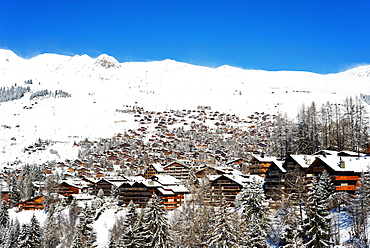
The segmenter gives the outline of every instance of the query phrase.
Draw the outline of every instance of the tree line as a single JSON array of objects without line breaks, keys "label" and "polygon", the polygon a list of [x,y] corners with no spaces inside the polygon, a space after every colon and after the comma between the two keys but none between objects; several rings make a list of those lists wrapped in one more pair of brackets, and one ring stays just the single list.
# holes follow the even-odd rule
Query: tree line
[{"label": "tree line", "polygon": [[328,102],[318,107],[314,101],[310,106],[302,105],[295,120],[289,119],[286,114],[277,116],[272,138],[268,153],[283,158],[289,153],[296,154],[312,154],[317,151],[323,149],[337,150],[338,151],[345,150],[359,152],[366,152],[369,145],[369,136],[368,132],[369,128],[368,114],[365,106],[360,98],[354,98],[350,97],[345,99],[342,103],[335,104]]}]

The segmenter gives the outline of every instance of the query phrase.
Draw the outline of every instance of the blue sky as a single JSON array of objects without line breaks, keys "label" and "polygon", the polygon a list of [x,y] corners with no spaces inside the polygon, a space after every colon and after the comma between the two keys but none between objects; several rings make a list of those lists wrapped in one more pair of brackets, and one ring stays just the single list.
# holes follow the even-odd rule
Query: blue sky
[{"label": "blue sky", "polygon": [[329,73],[342,71],[360,64],[370,64],[370,1],[326,0],[257,0],[253,1],[243,0],[211,1],[199,0],[91,0],[65,1],[2,0],[0,4],[0,47],[12,50],[20,56],[27,58],[46,52],[70,55],[85,54],[95,57],[102,53],[113,55],[119,62],[161,60],[169,58],[179,61],[215,67],[226,64],[247,69],[282,70],[296,70]]}]

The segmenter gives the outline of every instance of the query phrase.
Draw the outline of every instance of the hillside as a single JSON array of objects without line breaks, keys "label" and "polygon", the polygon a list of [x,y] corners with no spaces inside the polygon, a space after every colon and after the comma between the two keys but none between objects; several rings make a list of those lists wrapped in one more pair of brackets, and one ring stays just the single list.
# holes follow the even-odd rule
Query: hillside
[{"label": "hillside", "polygon": [[[37,163],[53,160],[73,159],[77,157],[78,149],[73,146],[73,142],[88,139],[104,138],[140,126],[132,115],[121,111],[139,106],[151,111],[195,109],[199,106],[209,106],[213,111],[226,112],[244,118],[256,112],[274,114],[287,112],[293,118],[300,105],[315,102],[319,105],[324,102],[341,103],[345,97],[370,94],[370,66],[363,66],[335,74],[322,75],[308,72],[247,70],[226,66],[211,68],[183,63],[170,60],[147,62],[132,62],[120,63],[111,56],[104,55],[94,58],[84,55],[68,56],[52,54],[43,54],[30,59],[24,59],[7,50],[0,50],[0,91],[8,97],[12,86],[17,94],[16,99],[0,100],[0,147],[1,159],[0,164],[4,165],[18,161],[30,163]],[[25,148],[38,142],[40,140],[52,141],[51,145],[32,154],[25,152]]]}]

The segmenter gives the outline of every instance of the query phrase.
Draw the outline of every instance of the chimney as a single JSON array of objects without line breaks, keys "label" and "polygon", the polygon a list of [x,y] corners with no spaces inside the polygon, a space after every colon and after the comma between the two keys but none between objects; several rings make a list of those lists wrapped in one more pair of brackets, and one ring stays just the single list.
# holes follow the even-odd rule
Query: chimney
[{"label": "chimney", "polygon": [[341,160],[340,161],[340,168],[345,168],[345,161]]}]

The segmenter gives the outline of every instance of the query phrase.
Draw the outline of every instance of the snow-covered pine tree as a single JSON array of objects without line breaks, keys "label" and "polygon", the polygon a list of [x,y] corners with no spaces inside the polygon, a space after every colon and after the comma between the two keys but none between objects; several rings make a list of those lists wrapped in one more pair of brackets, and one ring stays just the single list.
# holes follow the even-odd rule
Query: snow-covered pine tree
[{"label": "snow-covered pine tree", "polygon": [[360,183],[360,187],[357,189],[356,194],[352,199],[348,208],[352,223],[351,227],[350,236],[350,242],[353,246],[358,247],[369,247],[368,240],[368,215],[370,208],[370,177],[369,173],[362,173]]},{"label": "snow-covered pine tree", "polygon": [[240,241],[239,234],[234,224],[237,223],[235,213],[230,213],[225,202],[216,210],[216,215],[214,229],[212,228],[209,243],[210,247],[215,248],[236,248],[240,246]]},{"label": "snow-covered pine tree", "polygon": [[96,247],[96,233],[93,227],[93,212],[87,205],[81,213],[80,212],[80,216],[79,223],[77,229],[81,236],[81,240],[83,247],[87,247],[91,248]]},{"label": "snow-covered pine tree", "polygon": [[9,229],[8,236],[7,234],[6,240],[3,244],[3,247],[6,248],[17,248],[18,246],[18,237],[20,233],[20,229],[21,229],[18,219],[13,220],[15,221],[11,220],[10,225],[8,229]]},{"label": "snow-covered pine tree", "polygon": [[112,228],[110,242],[111,245],[116,245],[116,247],[139,247],[137,233],[134,232],[135,226],[137,222],[139,217],[136,208],[135,204],[131,201],[128,206],[128,208],[125,219],[122,223],[118,223],[116,222],[115,226]]},{"label": "snow-covered pine tree", "polygon": [[299,209],[296,205],[296,203],[294,200],[292,205],[288,197],[283,203],[276,211],[272,213],[271,220],[270,235],[270,242],[275,244],[283,248],[298,248],[303,247],[302,230],[301,226],[303,222],[300,217],[300,213]]},{"label": "snow-covered pine tree", "polygon": [[147,231],[145,230],[144,225],[145,227],[144,221],[144,217],[145,213],[142,209],[142,211],[138,212],[138,217],[134,226],[132,234],[133,236],[133,242],[130,244],[126,244],[128,245],[132,245],[131,247],[139,248],[142,247],[146,247],[146,246],[148,243],[149,236]]},{"label": "snow-covered pine tree", "polygon": [[31,237],[30,226],[26,224],[23,224],[20,231],[18,238],[18,248],[32,248],[32,242]]},{"label": "snow-covered pine tree", "polygon": [[267,247],[267,238],[268,234],[267,230],[269,226],[268,207],[268,202],[263,191],[262,186],[262,182],[257,181],[254,176],[249,185],[245,186],[242,190],[237,196],[236,200],[235,205],[240,208],[241,217],[243,222],[243,230],[244,244],[250,247],[263,248]]},{"label": "snow-covered pine tree", "polygon": [[39,248],[41,245],[41,240],[42,236],[40,228],[40,225],[35,215],[33,213],[29,227],[30,235],[31,247],[34,248]]},{"label": "snow-covered pine tree", "polygon": [[111,190],[111,198],[113,202],[116,201],[118,201],[119,193],[119,187],[115,184],[113,184]]},{"label": "snow-covered pine tree", "polygon": [[46,223],[44,227],[43,236],[43,247],[46,248],[54,248],[58,246],[60,244],[62,236],[61,220],[62,216],[59,212],[49,211],[47,215]]},{"label": "snow-covered pine tree", "polygon": [[328,209],[328,199],[330,195],[328,190],[331,186],[331,182],[327,179],[328,175],[327,173],[323,173],[318,180],[316,177],[313,181],[312,189],[308,192],[307,209],[307,217],[305,221],[304,228],[305,232],[304,241],[304,245],[309,248],[315,248],[330,247],[332,246],[331,235],[331,215]]},{"label": "snow-covered pine tree", "polygon": [[0,205],[0,233],[2,229],[7,227],[9,222],[9,217],[8,208],[6,202],[3,200],[1,200]]},{"label": "snow-covered pine tree", "polygon": [[21,199],[19,190],[17,184],[16,180],[13,178],[11,182],[11,189],[9,203],[10,207],[13,207],[14,204],[18,203]]},{"label": "snow-covered pine tree", "polygon": [[144,224],[143,229],[143,234],[148,238],[145,247],[158,248],[167,248],[172,247],[172,239],[169,232],[169,227],[166,210],[165,210],[161,200],[158,196],[154,195],[149,202],[148,206],[145,210],[143,221]]},{"label": "snow-covered pine tree", "polygon": [[0,247],[5,247],[8,242],[8,239],[10,230],[9,221],[10,223],[8,208],[6,203],[4,200],[0,200]]}]

